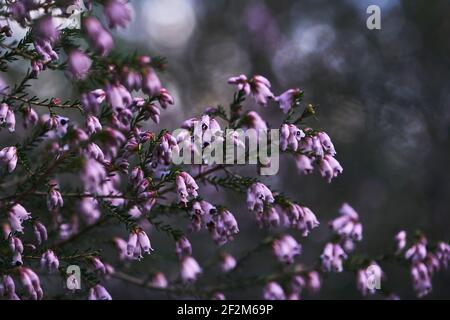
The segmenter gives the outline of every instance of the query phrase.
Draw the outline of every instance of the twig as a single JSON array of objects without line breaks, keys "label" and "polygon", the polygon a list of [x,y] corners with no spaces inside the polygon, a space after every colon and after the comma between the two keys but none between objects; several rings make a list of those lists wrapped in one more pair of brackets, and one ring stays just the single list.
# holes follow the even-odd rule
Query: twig
[{"label": "twig", "polygon": [[11,100],[14,100],[22,102],[25,104],[44,107],[51,109],[51,108],[72,109],[77,109],[81,112],[85,112],[80,104],[56,104],[52,101],[45,103],[47,102],[40,101],[36,101],[32,99],[25,99],[25,98],[0,92],[0,94]]}]

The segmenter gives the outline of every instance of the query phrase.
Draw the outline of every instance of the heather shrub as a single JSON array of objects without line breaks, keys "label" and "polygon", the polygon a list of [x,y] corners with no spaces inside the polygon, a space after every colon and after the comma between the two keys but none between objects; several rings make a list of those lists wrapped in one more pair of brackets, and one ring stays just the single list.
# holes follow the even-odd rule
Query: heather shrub
[{"label": "heather shrub", "polygon": [[[261,75],[224,75],[222,87],[233,86],[235,93],[224,105],[210,106],[174,127],[166,127],[160,121],[161,115],[177,103],[159,76],[169,67],[162,51],[158,57],[132,51],[126,55],[117,52],[111,30],[127,27],[132,18],[130,5],[121,0],[81,1],[15,1],[1,3],[0,69],[6,76],[10,71],[10,65],[19,61],[29,66],[19,81],[12,83],[0,79],[1,169],[0,187],[1,225],[0,252],[0,297],[6,299],[33,299],[72,298],[111,299],[108,286],[118,281],[152,290],[161,297],[182,298],[225,299],[228,293],[245,288],[253,290],[252,297],[270,299],[298,299],[320,293],[321,286],[329,273],[350,273],[354,275],[356,288],[365,296],[374,294],[391,299],[399,298],[382,268],[385,263],[401,265],[410,273],[412,288],[419,298],[431,292],[433,275],[446,269],[450,260],[450,248],[447,242],[429,243],[425,234],[408,235],[403,230],[392,236],[392,245],[383,255],[374,257],[354,252],[359,242],[363,241],[363,224],[357,211],[344,200],[333,221],[323,221],[318,213],[307,205],[309,199],[293,199],[271,186],[269,176],[277,173],[277,167],[288,161],[296,163],[297,175],[315,174],[329,183],[345,174],[332,139],[316,122],[317,107],[304,101],[304,92],[298,88],[274,88],[269,79]],[[64,73],[77,90],[78,98],[65,101],[57,97],[43,97],[29,93],[29,88],[39,81],[44,72]],[[267,235],[238,257],[227,252],[227,244],[240,242],[241,232],[239,224],[245,215],[251,216],[256,227]],[[313,264],[302,263],[302,254],[309,250],[305,240],[321,224],[329,226],[329,235]],[[262,251],[271,251],[273,269],[265,274],[253,274],[246,264],[252,255]],[[208,259],[199,260],[196,246],[191,246],[190,238],[199,234],[208,234],[208,240],[201,245],[210,247],[218,254]],[[211,195],[234,192],[237,199],[246,199],[247,212],[231,212],[230,204]],[[282,117],[282,122],[274,122],[259,115],[262,108],[276,109]],[[9,23],[14,21],[28,30],[19,41],[14,40]],[[151,244],[151,238],[163,233],[166,245],[159,247]],[[160,266],[159,270],[142,268],[148,259]],[[80,28],[71,26],[73,19],[79,19]],[[156,125],[162,125],[164,130],[156,130]]]}]

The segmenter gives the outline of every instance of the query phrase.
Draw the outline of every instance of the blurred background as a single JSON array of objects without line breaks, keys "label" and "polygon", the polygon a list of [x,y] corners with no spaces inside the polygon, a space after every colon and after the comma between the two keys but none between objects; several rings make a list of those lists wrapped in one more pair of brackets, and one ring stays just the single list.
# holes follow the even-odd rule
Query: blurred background
[{"label": "blurred background", "polygon": [[[169,66],[161,78],[176,100],[175,106],[163,112],[160,126],[149,125],[154,131],[161,127],[177,128],[184,119],[201,113],[206,106],[221,104],[228,105],[232,98],[233,88],[225,83],[228,77],[239,74],[262,74],[271,81],[273,92],[279,94],[289,88],[300,87],[305,93],[304,104],[311,103],[317,106],[317,119],[308,120],[308,125],[329,132],[337,150],[337,158],[344,168],[344,173],[328,185],[316,172],[308,177],[297,174],[292,157],[283,158],[279,175],[263,180],[270,186],[303,203],[314,211],[322,225],[305,239],[297,236],[305,250],[298,261],[310,267],[320,254],[323,245],[330,235],[327,225],[343,202],[349,202],[359,213],[364,226],[364,238],[355,251],[375,256],[392,249],[394,233],[402,227],[412,236],[417,230],[424,232],[430,241],[449,240],[450,222],[450,174],[448,168],[450,160],[450,2],[446,0],[344,0],[336,1],[314,0],[233,1],[167,0],[162,1],[142,0],[129,2],[135,14],[130,28],[115,33],[116,49],[126,52],[134,51],[167,57]],[[269,233],[265,230],[259,230],[245,206],[245,196],[221,193],[201,185],[201,193],[209,202],[226,204],[238,219],[241,231],[236,240],[219,249],[238,256],[254,246]],[[169,253],[173,263],[161,262],[162,252],[173,250],[173,244],[165,236],[155,232],[151,236],[156,253],[144,262],[129,268],[127,273],[140,275],[163,269],[170,279],[176,279],[178,270],[175,255]],[[320,295],[305,298],[359,298],[352,273],[328,275]],[[408,269],[386,264],[383,268],[388,275],[389,288],[404,298],[414,298]],[[107,287],[114,298],[163,298],[167,297],[113,279]],[[55,73],[45,72],[41,75],[49,81],[39,81],[31,90],[51,96],[77,95],[67,91],[68,79],[53,77]],[[242,276],[263,274],[274,269],[274,259],[269,250],[263,250],[247,261],[241,272]],[[191,235],[195,256],[200,263],[209,263],[217,250],[207,233]],[[433,291],[427,298],[450,298],[450,275],[442,272],[434,276]],[[259,111],[272,126],[278,126],[281,118],[280,111],[274,103],[264,110],[248,100],[244,108]],[[367,8],[371,3],[381,7],[381,30],[366,29]],[[225,293],[228,298],[262,298],[262,287],[254,287]],[[209,274],[199,280],[199,285],[227,281],[213,264]]]}]

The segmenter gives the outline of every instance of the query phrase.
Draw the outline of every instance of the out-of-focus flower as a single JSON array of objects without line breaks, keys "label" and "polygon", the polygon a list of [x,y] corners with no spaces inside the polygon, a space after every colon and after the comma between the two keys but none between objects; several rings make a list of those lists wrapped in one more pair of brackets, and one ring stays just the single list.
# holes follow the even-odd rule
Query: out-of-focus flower
[{"label": "out-of-focus flower", "polygon": [[53,251],[49,249],[42,254],[40,261],[41,268],[50,272],[53,272],[58,270],[59,266],[59,261],[57,257]]},{"label": "out-of-focus flower", "polygon": [[295,158],[296,164],[298,171],[302,174],[310,174],[312,173],[314,168],[313,168],[311,159],[306,156],[302,154],[296,154]]},{"label": "out-of-focus flower", "polygon": [[274,95],[270,90],[271,85],[269,81],[264,77],[259,75],[255,75],[250,81],[251,91],[257,103],[263,106],[267,106],[268,100],[274,99]]},{"label": "out-of-focus flower", "polygon": [[76,231],[78,226],[76,225],[78,224],[68,223],[63,223],[59,225],[58,234],[61,240],[65,240],[70,238]]},{"label": "out-of-focus flower", "polygon": [[436,249],[435,254],[437,258],[440,262],[442,266],[446,269],[450,263],[450,245],[447,243],[443,242],[439,242]]},{"label": "out-of-focus flower", "polygon": [[57,182],[52,180],[49,184],[49,191],[47,197],[47,206],[50,211],[54,211],[62,207],[63,207],[64,202],[57,183],[55,183]]},{"label": "out-of-focus flower", "polygon": [[213,239],[218,245],[222,245],[229,241],[234,240],[234,236],[239,232],[239,228],[236,220],[234,216],[230,211],[226,210],[220,210],[218,213],[213,215],[211,220],[207,224],[209,230],[211,234]]},{"label": "out-of-focus flower", "polygon": [[286,91],[280,95],[274,98],[279,104],[284,113],[288,113],[291,108],[298,102],[302,92],[300,89],[296,88],[297,89],[290,89]]},{"label": "out-of-focus flower", "polygon": [[10,88],[8,84],[6,83],[2,77],[0,77],[0,94],[8,94],[10,90],[9,90]]},{"label": "out-of-focus flower", "polygon": [[157,95],[160,91],[162,87],[161,88],[161,83],[155,71],[150,67],[149,67],[147,68],[146,68],[142,75],[142,88],[143,92],[151,96]]},{"label": "out-of-focus flower", "polygon": [[[58,54],[54,51],[53,46],[59,36],[59,32],[56,27],[53,17],[50,15],[45,15],[37,20],[34,24],[33,28],[34,42],[34,46],[37,53],[39,54],[41,61],[37,61],[37,63],[45,64],[51,61],[58,59]],[[45,67],[40,65],[38,68],[33,68],[36,73],[37,73]]]},{"label": "out-of-focus flower", "polygon": [[92,60],[82,51],[77,49],[74,49],[69,52],[68,56],[67,69],[72,76],[75,80],[82,80],[86,78],[88,74],[92,64]]},{"label": "out-of-focus flower", "polygon": [[326,161],[331,169],[331,175],[327,172],[321,176],[327,177],[331,182],[331,179],[336,177],[343,172],[343,169],[339,162],[333,157],[332,156],[327,154],[327,155],[324,156],[323,161]]},{"label": "out-of-focus flower", "polygon": [[118,237],[114,237],[113,240],[114,243],[116,247],[119,252],[119,260],[123,261],[130,260],[134,259],[134,257],[128,254],[128,252],[127,245],[128,247],[127,241],[124,240]]},{"label": "out-of-focus flower", "polygon": [[21,299],[17,296],[16,291],[15,284],[13,278],[9,275],[4,275],[2,281],[3,290],[3,294],[0,294],[0,296],[4,296],[9,299],[12,300],[19,300]]},{"label": "out-of-focus flower", "polygon": [[122,82],[128,90],[140,90],[142,82],[142,79],[140,73],[136,70],[131,69],[127,66],[124,66],[121,72],[121,76]]},{"label": "out-of-focus flower", "polygon": [[244,95],[249,95],[251,92],[250,83],[249,85],[248,79],[245,75],[241,74],[242,75],[230,77],[228,80],[228,84],[231,84],[236,86],[239,91],[242,91],[246,94]]},{"label": "out-of-focus flower", "polygon": [[3,165],[6,165],[8,172],[11,173],[16,167],[18,159],[17,151],[16,147],[7,147],[0,150],[0,163],[1,161]]},{"label": "out-of-focus flower", "polygon": [[21,239],[15,236],[11,236],[9,239],[9,247],[13,255],[11,264],[14,266],[19,266],[23,264],[22,258],[22,254],[24,249],[23,243],[22,243]]},{"label": "out-of-focus flower", "polygon": [[163,272],[157,272],[153,277],[150,283],[151,283],[152,286],[156,288],[165,288],[168,286],[168,282]]},{"label": "out-of-focus flower", "polygon": [[66,135],[70,121],[69,118],[58,115],[51,115],[53,116],[49,116],[45,122],[45,125],[48,130],[52,130],[54,135],[55,135],[60,138],[61,138]]},{"label": "out-of-focus flower", "polygon": [[108,85],[106,89],[106,98],[108,102],[111,106],[115,112],[120,112],[128,107],[132,104],[133,100],[130,93],[123,85],[117,83],[112,85]]},{"label": "out-of-focus flower", "polygon": [[181,237],[181,238],[176,241],[175,246],[176,244],[176,248],[175,250],[177,255],[180,259],[184,256],[188,256],[192,255],[192,248],[191,244],[188,239],[184,236]]},{"label": "out-of-focus flower", "polygon": [[214,293],[211,299],[214,300],[225,300],[225,296],[224,294],[220,292],[215,292],[217,293]]},{"label": "out-of-focus flower", "polygon": [[59,33],[56,27],[53,17],[49,15],[45,15],[37,20],[34,25],[33,29],[34,37],[39,40],[44,41],[48,41],[51,43],[55,42],[58,38],[59,37]]},{"label": "out-of-focus flower", "polygon": [[324,158],[323,157],[320,161],[320,173],[323,178],[325,178],[329,184],[334,176],[333,170],[328,161]]},{"label": "out-of-focus flower", "polygon": [[285,300],[286,296],[282,287],[276,282],[272,281],[267,284],[264,288],[263,295],[265,300]]},{"label": "out-of-focus flower", "polygon": [[[291,280],[290,284],[291,288],[291,295],[294,295],[299,298],[302,292],[306,285],[306,282],[303,276],[297,275],[295,275]],[[299,300],[297,299],[290,299],[293,300]]]},{"label": "out-of-focus flower", "polygon": [[90,260],[95,271],[99,272],[101,274],[105,274],[107,273],[107,269],[105,264],[101,261],[99,257],[92,257]]},{"label": "out-of-focus flower", "polygon": [[11,37],[12,35],[12,31],[9,25],[0,25],[0,34],[4,34],[7,37]]},{"label": "out-of-focus flower", "polygon": [[11,227],[9,223],[5,223],[1,224],[1,237],[0,239],[7,240],[8,240],[12,232],[12,231]]},{"label": "out-of-focus flower", "polygon": [[106,94],[104,90],[102,89],[97,89],[87,93],[83,93],[81,96],[81,103],[85,111],[94,113],[98,113],[99,112],[100,104],[105,100]]},{"label": "out-of-focus flower", "polygon": [[274,227],[278,227],[280,224],[280,215],[278,211],[275,207],[271,207],[267,209],[265,213],[261,214],[257,214],[257,220],[260,226],[265,225]]},{"label": "out-of-focus flower", "polygon": [[423,261],[426,258],[427,254],[427,239],[423,236],[421,236],[416,243],[411,246],[405,253],[405,258],[412,261],[414,263]]},{"label": "out-of-focus flower", "polygon": [[35,300],[39,300],[43,298],[43,291],[41,287],[39,278],[34,271],[29,268],[24,267],[20,268],[19,273],[22,284],[30,299]]},{"label": "out-of-focus flower", "polygon": [[194,282],[197,278],[199,274],[201,274],[202,270],[201,268],[195,259],[191,256],[187,256],[182,259],[181,264],[181,277],[184,282]]},{"label": "out-of-focus flower", "polygon": [[309,233],[313,229],[319,226],[319,222],[316,217],[314,213],[307,207],[303,207],[297,204],[291,204],[289,208],[286,212],[288,220],[284,223],[287,224],[291,227],[298,229],[301,233],[305,238]]},{"label": "out-of-focus flower", "polygon": [[193,178],[189,174],[185,172],[181,172],[176,178],[176,182],[178,198],[180,202],[186,204],[188,200],[188,196],[197,197],[198,195],[197,191],[199,187],[198,186]]},{"label": "out-of-focus flower", "polygon": [[82,22],[83,29],[95,51],[102,56],[107,56],[112,49],[114,45],[112,37],[103,27],[101,23],[96,18],[92,16],[88,16],[83,19]]},{"label": "out-of-focus flower", "polygon": [[31,20],[30,11],[30,10],[34,8],[34,4],[33,1],[16,1],[14,2],[9,4],[8,9],[12,16],[20,25],[24,27],[26,24],[26,22]]},{"label": "out-of-focus flower", "polygon": [[57,53],[52,47],[51,43],[47,40],[37,40],[34,42],[34,46],[36,51],[39,55],[40,60],[36,60],[32,61],[32,65],[35,75],[39,75],[37,74],[42,70],[46,68],[46,64],[50,62],[58,59],[59,57]]},{"label": "out-of-focus flower", "polygon": [[359,216],[355,210],[348,204],[344,203],[339,210],[340,216],[330,222],[330,228],[336,232],[340,236],[344,238],[348,238],[357,241],[362,241],[362,225],[359,221]]},{"label": "out-of-focus flower", "polygon": [[308,290],[312,293],[316,293],[320,290],[321,286],[321,281],[319,273],[316,271],[312,271],[307,274],[307,286]]},{"label": "out-of-focus flower", "polygon": [[243,123],[243,127],[246,128],[251,128],[257,130],[258,132],[262,131],[263,132],[267,130],[267,125],[266,123],[257,112],[253,111],[250,111],[245,115]]},{"label": "out-of-focus flower", "polygon": [[110,294],[108,292],[102,285],[98,284],[89,289],[89,295],[88,299],[91,300],[112,300],[112,298]]},{"label": "out-of-focus flower", "polygon": [[347,259],[347,255],[339,244],[327,243],[324,248],[323,252],[321,256],[322,264],[322,269],[327,272],[333,271],[334,272],[343,272],[343,260]]},{"label": "out-of-focus flower", "polygon": [[383,272],[379,265],[375,262],[372,262],[368,267],[358,270],[357,275],[357,281],[356,279],[357,288],[363,296],[370,294],[374,294],[378,288],[377,287],[377,281],[380,281],[383,276]]},{"label": "out-of-focus flower", "polygon": [[14,111],[5,103],[1,103],[0,106],[0,125],[1,125],[5,124],[8,129],[9,132],[12,133],[15,131],[15,123],[16,123]]},{"label": "out-of-focus flower", "polygon": [[38,122],[39,118],[38,115],[34,109],[30,107],[25,107],[23,110],[23,124],[25,128],[32,127],[30,126],[35,126]]},{"label": "out-of-focus flower", "polygon": [[228,272],[234,269],[235,268],[237,263],[235,258],[232,255],[228,254],[223,254],[221,257],[221,268],[223,272]]},{"label": "out-of-focus flower", "polygon": [[[45,69],[46,67],[46,66],[43,62],[43,61],[35,59],[30,62],[32,70],[32,74],[37,77],[41,71]],[[38,52],[42,51],[42,50],[38,45],[39,50],[36,51]],[[53,56],[55,58],[57,58],[56,53],[56,51]],[[41,54],[40,54],[41,56],[43,55]]]},{"label": "out-of-focus flower", "polygon": [[33,229],[37,244],[40,245],[45,241],[46,241],[48,237],[46,228],[41,222],[37,221],[36,221],[33,226]]},{"label": "out-of-focus flower", "polygon": [[89,225],[94,223],[100,218],[101,214],[100,210],[99,209],[98,201],[94,198],[90,197],[83,197],[78,204],[78,209],[79,207],[80,212],[86,221]]},{"label": "out-of-focus flower", "polygon": [[288,235],[283,235],[282,237],[274,240],[272,244],[273,253],[281,263],[292,264],[294,261],[295,257],[301,253],[301,246],[292,236]]},{"label": "out-of-focus flower", "polygon": [[412,265],[411,270],[411,275],[414,289],[418,297],[422,297],[426,295],[431,292],[432,288],[431,277],[428,269],[424,263],[419,262]]},{"label": "out-of-focus flower", "polygon": [[396,250],[396,254],[399,254],[406,246],[407,236],[406,231],[402,230],[395,235]]},{"label": "out-of-focus flower", "polygon": [[[330,183],[333,179],[343,172],[343,168],[340,164],[334,157],[336,153],[330,138],[325,132],[315,132],[310,128],[305,128],[304,132],[306,136],[299,141],[291,143],[295,148],[296,144],[298,152],[295,156],[297,167],[300,173],[305,174],[310,174],[313,170],[313,164],[318,164],[321,175]],[[282,132],[282,147],[289,145],[287,139],[289,135],[285,127]]]},{"label": "out-of-focus flower", "polygon": [[158,95],[157,98],[160,105],[163,109],[165,109],[169,106],[167,105],[172,105],[174,104],[174,100],[172,96],[170,94],[167,89],[161,87]]},{"label": "out-of-focus flower", "polygon": [[93,158],[100,162],[103,162],[105,158],[104,154],[100,147],[97,144],[93,143],[89,143],[86,147],[86,152],[85,154],[92,158]]},{"label": "out-of-focus flower", "polygon": [[427,256],[424,261],[424,262],[427,267],[429,271],[430,275],[434,275],[433,274],[441,269],[441,265],[440,261],[434,253],[428,252]]},{"label": "out-of-focus flower", "polygon": [[156,104],[152,102],[142,104],[141,111],[145,120],[152,119],[153,122],[158,123],[159,123],[160,119],[160,115],[161,111],[160,110]]}]

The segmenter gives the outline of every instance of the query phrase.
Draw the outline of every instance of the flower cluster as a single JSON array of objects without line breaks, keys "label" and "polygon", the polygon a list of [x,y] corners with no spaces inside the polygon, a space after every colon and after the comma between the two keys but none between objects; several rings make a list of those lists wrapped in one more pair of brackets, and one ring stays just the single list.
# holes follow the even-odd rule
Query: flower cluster
[{"label": "flower cluster", "polygon": [[257,182],[250,186],[247,192],[247,206],[249,210],[255,212],[258,216],[264,212],[265,206],[270,206],[274,202],[274,198],[272,193],[270,189],[262,183]]},{"label": "flower cluster", "polygon": [[207,229],[209,232],[214,242],[219,245],[222,245],[234,239],[235,235],[239,233],[239,229],[237,221],[234,215],[228,210],[224,208],[217,209],[214,205],[204,200],[196,201],[193,201],[189,210],[190,212],[190,222],[187,230],[197,232],[203,229]]},{"label": "flower cluster", "polygon": [[347,255],[339,243],[327,243],[324,248],[321,257],[322,265],[322,269],[327,272],[333,271],[334,272],[343,272],[343,261],[347,259]]},{"label": "flower cluster", "polygon": [[333,144],[328,134],[322,131],[317,132],[307,127],[304,131],[305,137],[298,143],[298,147],[293,151],[298,151],[295,155],[296,164],[299,171],[303,174],[308,174],[313,172],[313,163],[318,165],[321,176],[329,182],[343,172],[343,168],[342,167],[335,157],[336,152]]},{"label": "flower cluster", "polygon": [[193,196],[191,197],[196,198],[198,195],[197,191],[199,187],[198,186],[193,178],[189,174],[185,172],[181,172],[176,178],[177,191],[178,197],[180,202],[185,204],[186,205],[188,200],[188,196]]},{"label": "flower cluster", "polygon": [[301,275],[297,275],[292,278],[286,288],[283,288],[279,283],[274,281],[267,283],[264,288],[263,295],[264,299],[269,300],[297,300],[301,299],[303,290],[307,289],[310,294],[315,294],[320,290],[321,286],[321,281],[319,273],[316,271],[311,271]]},{"label": "flower cluster", "polygon": [[434,251],[430,250],[426,237],[421,234],[418,238],[407,250],[406,247],[406,232],[402,230],[395,236],[397,250],[397,254],[403,254],[405,259],[410,262],[410,272],[414,289],[419,297],[423,297],[432,291],[432,277],[437,271],[447,268],[450,260],[450,244],[443,242],[439,242]]},{"label": "flower cluster", "polygon": [[127,252],[128,256],[131,256],[136,259],[142,259],[144,253],[150,254],[151,251],[153,251],[150,241],[145,231],[141,230],[136,230],[131,232],[128,239],[127,246]]},{"label": "flower cluster", "polygon": [[371,262],[369,266],[365,268],[359,269],[357,273],[357,278],[356,283],[358,289],[364,297],[369,294],[375,294],[377,289],[380,289],[381,287],[380,283],[383,276],[383,272],[379,265],[375,262]]},{"label": "flower cluster", "polygon": [[307,207],[294,203],[290,203],[289,205],[279,210],[282,214],[282,220],[284,226],[294,228],[300,231],[301,235],[305,237],[315,228],[319,227],[319,222],[316,217],[314,213]]},{"label": "flower cluster", "polygon": [[363,237],[362,233],[363,231],[362,223],[359,220],[359,215],[348,203],[344,203],[341,207],[339,211],[340,216],[336,218],[329,223],[330,228],[340,237],[340,241],[344,248],[348,251],[352,251],[354,247],[354,241],[361,241]]},{"label": "flower cluster", "polygon": [[274,95],[271,91],[271,84],[268,79],[260,75],[256,75],[249,79],[244,75],[237,76],[228,78],[228,83],[231,84],[236,85],[239,91],[243,91],[247,95],[252,95],[255,100],[258,104],[263,106],[267,106],[269,100],[274,99]]},{"label": "flower cluster", "polygon": [[289,235],[285,235],[280,238],[273,241],[272,247],[274,254],[281,263],[291,264],[294,262],[294,258],[301,253],[301,247],[293,237]]},{"label": "flower cluster", "polygon": [[[108,300],[112,298],[106,287],[110,278],[177,295],[225,299],[224,293],[251,279],[243,279],[240,272],[231,272],[242,267],[255,250],[238,257],[225,252],[229,243],[241,237],[239,225],[244,217],[213,200],[213,187],[220,193],[228,190],[246,194],[246,205],[260,227],[267,227],[267,238],[256,248],[271,249],[278,263],[275,274],[257,275],[258,284],[264,280],[263,297],[267,299],[301,299],[306,288],[311,295],[321,289],[321,272],[357,271],[357,286],[362,294],[375,293],[377,288],[364,286],[375,275],[382,276],[381,259],[349,259],[356,242],[362,240],[362,225],[358,213],[346,203],[341,207],[339,216],[329,223],[335,237],[325,244],[319,263],[309,267],[298,262],[301,252],[309,250],[296,239],[308,236],[320,223],[310,208],[271,189],[260,172],[266,164],[257,163],[256,177],[238,170],[233,163],[217,164],[204,154],[211,149],[213,142],[227,139],[227,129],[258,130],[258,139],[271,128],[280,128],[279,144],[282,151],[293,155],[300,173],[309,174],[317,167],[328,183],[343,171],[328,133],[308,127],[306,117],[313,112],[310,105],[301,111],[303,91],[297,88],[288,89],[276,97],[270,81],[262,75],[230,77],[227,82],[237,88],[229,109],[220,106],[206,108],[201,114],[183,121],[184,134],[176,135],[176,130],[156,129],[163,111],[176,102],[161,80],[160,73],[166,67],[165,58],[136,54],[124,56],[115,53],[115,42],[110,30],[126,27],[131,21],[132,11],[129,3],[123,0],[85,1],[31,1],[19,0],[2,3],[0,35],[2,71],[10,68],[10,62],[20,59],[30,64],[32,69],[13,85],[6,85],[0,78],[0,128],[8,145],[0,147],[0,254],[0,299],[35,299],[50,298],[46,278],[38,275],[49,273],[69,275],[67,295],[77,288],[89,300]],[[396,237],[396,253],[410,262],[414,288],[420,297],[431,291],[431,277],[436,271],[446,268],[450,261],[450,245],[442,242],[432,247],[422,235],[407,251],[406,232],[399,232]],[[42,70],[63,73],[79,92],[79,97],[66,101],[58,97],[42,98],[28,93],[31,79],[40,79]],[[254,110],[244,110],[244,101],[250,97],[261,107],[277,102],[284,121],[273,126]],[[208,232],[218,253],[209,257],[208,263],[194,258],[192,244],[200,231]],[[53,13],[62,12],[60,19],[71,19],[71,13],[66,11],[72,5],[83,7],[80,32],[62,28]],[[217,267],[225,273],[228,281],[203,287],[195,280],[210,267]],[[154,251],[150,237],[158,254],[152,255],[152,263],[170,264],[176,258],[179,277],[172,278],[169,271],[147,270],[148,254]],[[173,160],[184,150],[195,157],[202,153],[201,163],[179,165]],[[165,254],[155,233],[167,235],[176,245],[172,255]],[[21,41],[11,41],[12,31],[8,24],[14,21],[29,31]],[[246,145],[234,132],[230,134],[234,145],[245,149]],[[147,269],[145,280],[127,273]],[[110,256],[111,241],[103,241],[102,237],[112,239],[118,259]],[[83,278],[77,278],[74,265],[83,269]],[[196,138],[201,138],[202,145],[195,145]],[[16,121],[24,126],[21,133]],[[139,268],[131,267],[142,262]]]},{"label": "flower cluster", "polygon": [[196,260],[192,256],[192,247],[190,242],[185,236],[181,236],[175,243],[176,247],[175,251],[177,256],[181,263],[180,270],[180,274],[182,281],[186,283],[190,283],[195,282],[198,276],[202,273],[202,269]]},{"label": "flower cluster", "polygon": [[359,220],[359,214],[348,204],[344,202],[339,211],[340,216],[336,218],[329,223],[330,227],[338,236],[338,243],[327,243],[324,248],[321,257],[323,271],[331,272],[329,271],[337,272],[343,272],[343,263],[348,257],[347,253],[353,251],[354,247],[354,241],[362,241],[362,225]]}]

